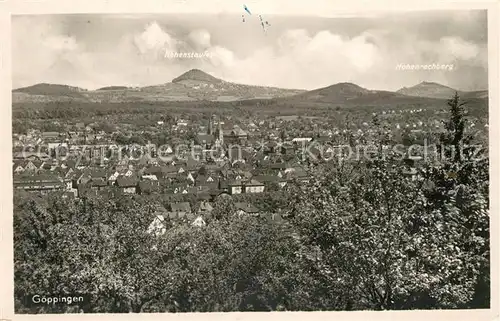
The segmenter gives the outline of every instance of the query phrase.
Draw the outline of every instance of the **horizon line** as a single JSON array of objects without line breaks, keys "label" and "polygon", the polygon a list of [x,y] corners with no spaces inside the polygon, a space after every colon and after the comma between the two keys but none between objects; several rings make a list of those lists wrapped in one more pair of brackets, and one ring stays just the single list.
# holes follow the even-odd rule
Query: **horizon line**
[{"label": "horizon line", "polygon": [[434,81],[424,80],[412,86],[407,87],[403,86],[396,90],[378,89],[374,89],[363,87],[353,82],[346,81],[334,83],[330,85],[319,87],[313,89],[297,88],[292,88],[280,87],[269,85],[256,85],[232,82],[223,80],[197,68],[192,68],[178,76],[173,78],[168,82],[161,83],[149,85],[143,85],[139,86],[120,84],[112,84],[94,89],[90,89],[79,86],[61,83],[56,83],[42,82],[34,83],[30,85],[20,87],[12,88],[11,92],[21,89],[32,87],[38,85],[55,85],[73,87],[81,89],[85,91],[97,91],[103,88],[112,87],[127,87],[124,89],[130,89],[150,87],[173,83],[172,80],[173,80],[191,71],[198,70],[219,80],[229,83],[254,87],[264,87],[281,89],[288,90],[294,90],[311,91],[321,89],[340,84],[352,84],[360,87],[364,89],[380,91],[396,92],[402,89],[409,88],[422,84],[426,83],[430,83],[439,85],[447,87],[454,90],[458,92],[467,92],[488,91],[489,93],[489,88],[484,89],[470,90],[463,90],[456,88],[451,87],[446,84],[441,83]]},{"label": "horizon line", "polygon": [[[334,83],[330,85],[319,87],[313,89],[280,87],[269,85],[255,85],[240,83],[231,82],[227,81],[229,83],[246,86],[253,87],[261,87],[274,88],[286,90],[294,90],[307,92],[322,89],[327,88],[331,86],[342,84],[352,84],[364,89],[376,91],[397,92],[402,89],[407,89],[425,83],[431,83],[446,87],[458,92],[469,92],[488,91],[489,93],[489,88],[484,89],[468,90],[464,90],[453,88],[441,83],[433,81],[422,81],[412,86],[403,86],[397,90],[379,89],[374,89],[363,87],[355,83],[346,81]],[[16,90],[28,88],[33,87],[37,85],[45,85],[64,86],[78,88],[84,90],[82,91],[91,92],[102,90],[103,88],[114,87],[126,87],[124,88],[115,90],[139,89],[149,87],[159,86],[172,83],[172,81],[168,82],[155,84],[139,86],[127,85],[109,85],[97,88],[98,89],[90,89],[79,86],[61,83],[54,83],[44,82],[34,83],[30,85],[10,89],[12,93]]]}]

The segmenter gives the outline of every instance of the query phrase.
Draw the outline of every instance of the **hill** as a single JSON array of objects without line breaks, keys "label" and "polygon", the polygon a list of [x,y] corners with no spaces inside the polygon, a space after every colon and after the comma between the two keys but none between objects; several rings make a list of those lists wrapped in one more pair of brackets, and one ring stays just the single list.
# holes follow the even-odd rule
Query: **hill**
[{"label": "hill", "polygon": [[20,88],[13,90],[13,102],[38,102],[61,101],[87,101],[87,100],[84,94],[86,90],[78,87],[74,87],[66,85],[42,83],[31,86]]},{"label": "hill", "polygon": [[423,103],[424,100],[419,97],[408,96],[398,93],[387,91],[371,90],[364,88],[352,83],[346,83],[344,82],[294,95],[278,100],[279,103],[299,104],[303,105],[308,103],[321,104],[350,105],[395,104],[414,104]]},{"label": "hill", "polygon": [[434,82],[425,82],[425,81],[411,87],[403,87],[396,92],[402,94],[409,96],[420,97],[436,98],[441,99],[448,99],[453,96],[457,92],[463,99],[480,98],[488,98],[488,90],[472,91],[462,91]]},{"label": "hill", "polygon": [[403,87],[396,92],[409,96],[425,97],[434,98],[445,99],[450,97],[454,95],[457,90],[447,86],[442,85],[438,83],[432,82],[425,82],[425,81],[409,88]]},{"label": "hill", "polygon": [[198,69],[192,69],[175,78],[169,83],[153,86],[144,87],[140,89],[140,93],[156,100],[176,100],[180,101],[193,100],[226,101],[234,101],[252,99],[268,99],[289,96],[304,92],[304,90],[285,89],[273,87],[261,86],[255,86],[228,82],[210,75]]},{"label": "hill", "polygon": [[330,86],[313,90],[294,96],[293,98],[299,100],[311,100],[319,102],[344,102],[348,100],[358,98],[364,95],[372,93],[372,91],[361,87],[352,83],[339,83]]},{"label": "hill", "polygon": [[41,83],[35,85],[16,89],[12,92],[19,92],[36,95],[56,95],[65,96],[63,95],[72,96],[81,96],[80,93],[87,90],[77,87],[72,87],[72,86],[56,84]]},{"label": "hill", "polygon": [[223,81],[198,69],[192,69],[175,78],[170,82],[174,83],[178,83],[184,81],[195,81],[207,83],[219,83],[223,82]]},{"label": "hill", "polygon": [[106,86],[108,87],[104,87],[97,89],[98,91],[113,90],[125,90],[130,88],[126,86]]},{"label": "hill", "polygon": [[488,90],[482,90],[478,91],[474,91],[466,92],[462,92],[461,97],[464,99],[487,99],[489,95],[488,94]]}]

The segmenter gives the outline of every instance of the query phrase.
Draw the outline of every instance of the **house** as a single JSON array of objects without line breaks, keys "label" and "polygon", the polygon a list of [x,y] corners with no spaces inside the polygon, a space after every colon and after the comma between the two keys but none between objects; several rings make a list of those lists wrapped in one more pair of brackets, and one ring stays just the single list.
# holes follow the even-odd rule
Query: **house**
[{"label": "house", "polygon": [[121,176],[116,179],[115,185],[119,187],[124,193],[131,194],[135,194],[137,191],[137,186],[138,182],[134,179],[126,177]]},{"label": "house", "polygon": [[264,155],[267,155],[275,153],[279,150],[278,145],[276,142],[272,141],[268,143],[263,145],[262,142],[256,142],[256,144],[255,148]]},{"label": "house", "polygon": [[195,173],[202,167],[202,162],[201,162],[198,160],[191,158],[189,158],[185,163],[185,169],[190,172]]},{"label": "house", "polygon": [[195,180],[197,184],[208,183],[212,183],[216,182],[217,177],[216,179],[215,175],[202,175],[200,174],[196,176],[196,180]]},{"label": "house", "polygon": [[162,148],[158,150],[158,155],[161,156],[166,156],[174,153],[174,152],[171,146],[167,145],[163,145],[159,147]]},{"label": "house", "polygon": [[40,170],[53,171],[58,167],[58,165],[57,161],[51,160],[46,160],[48,161],[43,161],[42,164],[40,164],[39,168]]},{"label": "house", "polygon": [[151,156],[151,153],[147,153],[139,159],[138,164],[141,165],[156,165],[158,164],[158,160],[155,158]]},{"label": "house", "polygon": [[243,193],[244,189],[243,188],[243,181],[236,179],[238,180],[234,180],[227,183],[228,189],[229,194],[233,195],[235,194],[239,194]]},{"label": "house", "polygon": [[303,155],[307,155],[309,161],[316,162],[314,161],[320,160],[323,158],[322,155],[322,149],[315,147],[310,147],[312,148],[308,148],[307,153]]},{"label": "house", "polygon": [[170,206],[171,212],[176,213],[185,213],[183,214],[191,213],[191,208],[189,203],[187,202],[179,202],[177,203],[171,203]]},{"label": "house", "polygon": [[99,169],[95,169],[90,172],[90,176],[94,179],[99,179],[106,180],[107,176],[107,174],[105,170]]},{"label": "house", "polygon": [[270,223],[279,223],[283,222],[283,217],[278,213],[264,213],[266,214],[261,214],[261,218],[262,217],[268,221]]},{"label": "house", "polygon": [[43,152],[28,151],[25,151],[21,152],[17,152],[13,154],[13,159],[18,160],[45,160],[50,159],[49,155]]},{"label": "house", "polygon": [[123,171],[123,176],[128,177],[132,177],[133,173],[134,174],[132,170],[128,169],[128,170]]},{"label": "house", "polygon": [[119,176],[120,175],[118,171],[113,171],[115,172],[111,172],[108,176],[108,181],[110,184],[114,184],[116,180]]},{"label": "house", "polygon": [[29,172],[38,171],[39,169],[39,168],[43,163],[42,161],[36,160],[28,160],[25,166],[24,167],[25,171],[31,171]]},{"label": "house", "polygon": [[74,175],[73,176],[74,181],[75,179],[75,183],[76,185],[83,184],[87,184],[92,178],[92,176],[90,172],[90,169],[86,168],[85,169],[76,171]]},{"label": "house", "polygon": [[65,185],[66,190],[71,192],[76,193],[73,185],[73,181],[71,177],[70,176],[66,177],[66,175],[63,179],[63,181]]},{"label": "house", "polygon": [[13,173],[16,174],[20,174],[20,173],[24,172],[24,169],[21,164],[17,163],[18,164],[14,163],[13,166]]},{"label": "house", "polygon": [[[175,177],[179,171],[179,169],[174,166],[161,166],[161,172],[160,172],[163,177],[169,177],[171,176]],[[155,173],[156,175],[156,172]]]},{"label": "house", "polygon": [[230,139],[237,140],[247,139],[248,137],[248,133],[242,129],[237,125],[235,125],[231,131],[228,138]]},{"label": "house", "polygon": [[80,198],[82,198],[88,195],[89,195],[90,189],[90,187],[85,184],[78,184],[76,189],[77,191],[77,196]]},{"label": "house", "polygon": [[79,122],[75,124],[75,127],[77,131],[81,131],[85,130],[85,124],[83,122]]},{"label": "house", "polygon": [[[51,151],[58,149],[59,146],[63,147],[63,145],[61,143],[57,142],[53,143],[48,143],[47,146],[48,150]],[[66,147],[67,149],[67,146]]]},{"label": "house", "polygon": [[201,216],[199,216],[191,223],[193,226],[202,227],[206,225],[206,223]]},{"label": "house", "polygon": [[212,201],[213,199],[213,195],[212,193],[217,189],[212,189],[210,188],[197,193],[196,195],[196,199],[200,201]]},{"label": "house", "polygon": [[22,173],[26,170],[30,170],[28,168],[28,166],[31,166],[31,170],[36,170],[37,168],[33,164],[31,161],[15,161],[13,164],[13,173],[18,174]]},{"label": "house", "polygon": [[282,144],[281,147],[281,153],[285,155],[293,155],[295,151],[294,146],[290,144]]},{"label": "house", "polygon": [[199,169],[199,173],[202,173],[201,171],[205,171],[204,173],[207,174],[215,174],[221,171],[221,167],[219,164],[215,163],[211,163],[209,164],[205,164]]},{"label": "house", "polygon": [[256,207],[249,203],[241,202],[237,202],[234,204],[236,209],[236,214],[241,215],[254,215],[254,216],[258,215],[260,211]]},{"label": "house", "polygon": [[302,182],[308,182],[309,180],[309,176],[305,171],[305,170],[300,167],[294,167],[293,169],[286,172],[286,178],[289,180],[295,179]]},{"label": "house", "polygon": [[265,185],[262,183],[254,179],[251,180],[243,183],[244,191],[246,193],[260,193],[264,192]]},{"label": "house", "polygon": [[286,181],[286,180],[276,175],[259,175],[254,177],[255,180],[264,184],[268,190],[273,184],[277,184],[281,188],[285,186],[287,182]]},{"label": "house", "polygon": [[143,175],[145,176],[150,175],[155,175],[156,177],[161,176],[162,170],[160,166],[151,166],[146,168],[145,168],[142,174]]},{"label": "house", "polygon": [[195,181],[195,180],[192,173],[190,172],[188,172],[186,179],[192,182],[193,184]]},{"label": "house", "polygon": [[270,169],[278,171],[285,170],[288,168],[288,164],[284,163],[272,163],[274,164],[270,164],[269,167]]},{"label": "house", "polygon": [[14,177],[13,182],[13,188],[18,189],[29,191],[49,192],[52,191],[62,190],[66,187],[62,180],[58,177],[54,175],[35,175],[37,176]]},{"label": "house", "polygon": [[292,139],[292,142],[297,144],[298,143],[307,143],[311,141],[312,139],[312,137],[297,137]]},{"label": "house", "polygon": [[187,194],[189,189],[189,186],[185,184],[175,184],[171,186],[172,193],[177,194]]},{"label": "house", "polygon": [[72,191],[66,191],[68,192],[63,192],[60,197],[63,199],[72,199],[76,197],[76,193]]},{"label": "house", "polygon": [[137,189],[137,193],[142,195],[155,193],[160,191],[158,181],[145,180],[138,182]]},{"label": "house", "polygon": [[41,135],[42,140],[46,142],[54,142],[59,140],[60,139],[60,135],[59,132],[43,132]]},{"label": "house", "polygon": [[220,180],[218,184],[218,188],[219,192],[218,191],[217,195],[221,193],[225,193],[229,194],[229,181],[225,180]]},{"label": "house", "polygon": [[209,215],[213,210],[213,206],[207,201],[205,200],[201,202],[198,209],[198,214],[201,215]]},{"label": "house", "polygon": [[150,174],[145,174],[147,175],[142,175],[142,180],[145,180],[150,182],[155,185],[159,185],[158,177],[156,175]]},{"label": "house", "polygon": [[418,173],[417,169],[413,167],[409,167],[411,168],[407,168],[403,169],[403,175],[410,178],[414,181],[421,177],[420,176]]},{"label": "house", "polygon": [[79,139],[79,134],[76,132],[71,131],[67,133],[67,139],[66,137],[65,141],[71,144],[75,144],[78,143]]},{"label": "house", "polygon": [[67,169],[68,168],[73,170],[76,166],[76,161],[72,160],[61,161],[61,166],[59,166],[63,169]]},{"label": "house", "polygon": [[233,146],[227,151],[227,155],[228,159],[234,162],[235,161],[240,161],[244,160],[243,152],[240,146]]},{"label": "house", "polygon": [[147,229],[147,234],[152,234],[156,236],[160,236],[164,234],[165,234],[166,230],[167,230],[165,224],[165,217],[162,215],[156,215],[152,222],[150,224]]},{"label": "house", "polygon": [[242,129],[238,125],[224,124],[224,128],[223,130],[222,125],[223,124],[219,123],[219,127],[217,131],[216,130],[216,135],[218,138],[220,144],[227,143],[237,143],[245,141],[248,139],[248,133]]},{"label": "house", "polygon": [[99,191],[103,189],[108,187],[108,184],[106,180],[101,178],[92,178],[89,182],[90,188],[93,190],[97,190]]},{"label": "house", "polygon": [[196,143],[204,147],[209,148],[215,143],[215,138],[213,135],[205,134],[198,134],[196,137]]},{"label": "house", "polygon": [[328,136],[318,136],[313,138],[313,141],[318,143],[319,144],[325,144],[330,142],[331,140],[332,139]]}]

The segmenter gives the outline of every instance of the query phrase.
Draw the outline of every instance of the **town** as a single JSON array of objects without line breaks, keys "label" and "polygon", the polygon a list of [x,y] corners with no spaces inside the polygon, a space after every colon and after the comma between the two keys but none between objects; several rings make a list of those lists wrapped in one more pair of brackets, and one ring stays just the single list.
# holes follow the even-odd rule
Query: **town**
[{"label": "town", "polygon": [[[117,128],[110,128],[109,124],[79,122],[61,125],[60,131],[46,132],[30,129],[24,134],[15,134],[13,156],[14,189],[45,193],[56,191],[64,192],[62,197],[77,198],[93,195],[137,194],[141,195],[162,194],[177,202],[172,202],[168,208],[169,216],[187,214],[195,221],[192,210],[205,203],[204,210],[221,194],[234,195],[245,193],[268,193],[281,190],[290,180],[306,182],[310,179],[308,171],[312,164],[319,165],[338,160],[340,155],[338,147],[351,142],[367,144],[377,138],[378,132],[369,121],[358,122],[356,129],[329,128],[329,122],[318,117],[303,117],[291,115],[264,119],[217,118],[212,115],[198,122],[187,118],[160,117],[147,131],[134,132],[130,130],[125,134]],[[383,110],[376,116],[384,121],[384,132],[390,138],[398,137],[401,142],[412,135],[416,141],[425,134],[442,132],[446,110],[432,111],[433,117],[428,117],[429,112],[420,108],[403,110]],[[238,210],[248,214],[259,214],[259,209],[251,203],[237,202]],[[469,129],[474,129],[476,123],[484,123],[484,119],[478,119],[469,123]],[[160,135],[171,135],[174,139],[161,141]],[[417,160],[422,159],[420,155],[405,155]],[[414,175],[414,168],[408,168],[408,175]],[[170,141],[175,145],[156,145]]]}]

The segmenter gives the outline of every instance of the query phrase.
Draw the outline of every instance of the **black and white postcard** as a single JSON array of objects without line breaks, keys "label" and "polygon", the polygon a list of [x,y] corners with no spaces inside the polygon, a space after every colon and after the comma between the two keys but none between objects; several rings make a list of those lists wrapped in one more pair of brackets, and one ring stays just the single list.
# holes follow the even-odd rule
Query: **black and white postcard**
[{"label": "black and white postcard", "polygon": [[438,5],[365,3],[338,4],[319,1],[164,1],[153,2],[75,1],[75,8],[61,2],[1,3],[4,44],[1,49],[3,133],[2,220],[3,278],[9,286],[3,289],[1,318],[10,320],[29,315],[53,318],[71,313],[113,318],[132,313],[144,316],[216,317],[212,312],[228,312],[227,318],[315,318],[326,314],[295,314],[290,312],[328,312],[328,318],[406,319],[439,318],[490,320],[498,317],[498,200],[494,198],[494,163],[498,164],[498,154],[493,148],[498,109],[498,1],[479,5],[445,2]]}]

